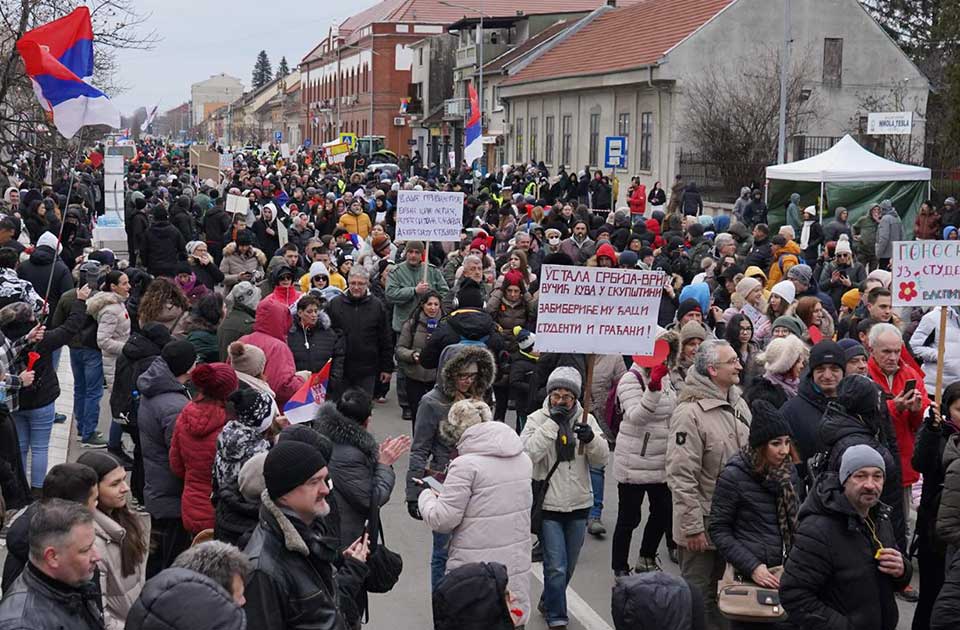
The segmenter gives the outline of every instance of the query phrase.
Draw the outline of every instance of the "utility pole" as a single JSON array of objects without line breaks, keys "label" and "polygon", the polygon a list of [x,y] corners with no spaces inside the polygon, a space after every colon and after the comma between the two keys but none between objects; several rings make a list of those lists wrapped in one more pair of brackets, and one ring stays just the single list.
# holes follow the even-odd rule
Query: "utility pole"
[{"label": "utility pole", "polygon": [[784,0],[784,29],[780,65],[780,92],[779,115],[778,160],[778,164],[784,164],[786,156],[786,127],[787,105],[787,83],[788,79],[791,41],[791,0]]}]

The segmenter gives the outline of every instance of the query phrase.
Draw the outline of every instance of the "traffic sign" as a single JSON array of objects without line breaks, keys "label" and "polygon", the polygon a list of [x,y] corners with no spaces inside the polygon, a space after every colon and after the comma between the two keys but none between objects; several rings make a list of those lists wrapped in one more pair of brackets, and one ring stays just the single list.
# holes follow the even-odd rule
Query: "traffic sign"
[{"label": "traffic sign", "polygon": [[275,142],[278,143],[282,142],[282,138],[283,136],[282,131],[276,131],[274,135],[275,139]]},{"label": "traffic sign", "polygon": [[303,143],[304,148],[305,148],[309,149],[312,145],[312,141],[310,138],[306,138]]},{"label": "traffic sign", "polygon": [[604,164],[605,168],[625,168],[626,164],[627,150],[627,138],[623,136],[609,136],[605,138],[605,153]]}]

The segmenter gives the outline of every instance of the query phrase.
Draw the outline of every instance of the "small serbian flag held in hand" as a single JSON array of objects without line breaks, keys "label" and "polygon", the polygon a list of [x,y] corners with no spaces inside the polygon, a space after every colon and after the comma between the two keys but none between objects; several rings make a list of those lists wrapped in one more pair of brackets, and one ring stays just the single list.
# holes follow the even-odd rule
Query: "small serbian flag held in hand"
[{"label": "small serbian flag held in hand", "polygon": [[32,351],[28,353],[27,371],[32,371],[34,368],[34,366],[39,359],[41,354]]},{"label": "small serbian flag held in hand", "polygon": [[291,424],[299,424],[313,420],[320,406],[325,402],[331,367],[331,358],[326,363],[321,370],[313,374],[297,391],[284,406],[284,414]]},{"label": "small serbian flag held in hand", "polygon": [[24,62],[26,73],[30,78],[39,101],[51,117],[59,132],[69,139],[83,126],[102,124],[118,129],[120,122],[120,112],[102,92],[84,81],[94,74],[93,35],[89,8],[82,5],[66,16],[27,32],[17,41],[16,46]]}]

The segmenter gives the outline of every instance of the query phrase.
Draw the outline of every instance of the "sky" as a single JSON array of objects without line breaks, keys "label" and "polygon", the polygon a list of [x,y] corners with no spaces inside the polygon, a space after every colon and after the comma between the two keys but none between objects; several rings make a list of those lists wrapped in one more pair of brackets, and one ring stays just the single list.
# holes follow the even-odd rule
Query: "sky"
[{"label": "sky", "polygon": [[133,4],[149,17],[141,29],[144,34],[154,29],[160,38],[155,47],[147,51],[118,50],[119,83],[129,88],[113,98],[123,115],[130,115],[140,106],[150,109],[159,101],[161,113],[189,100],[191,84],[223,72],[241,79],[246,90],[250,88],[252,70],[259,50],[266,50],[274,72],[282,56],[286,57],[291,70],[325,36],[331,26],[375,4],[379,0],[315,0],[311,2],[283,0],[134,0]]}]

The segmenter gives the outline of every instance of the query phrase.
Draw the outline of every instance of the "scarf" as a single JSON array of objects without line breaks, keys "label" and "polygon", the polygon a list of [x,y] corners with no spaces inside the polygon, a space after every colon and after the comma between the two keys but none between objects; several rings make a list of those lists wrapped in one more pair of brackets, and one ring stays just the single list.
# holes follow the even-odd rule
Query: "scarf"
[{"label": "scarf", "polygon": [[574,460],[576,453],[576,448],[577,444],[576,435],[572,428],[573,424],[580,420],[583,410],[578,400],[572,408],[567,412],[563,418],[556,418],[550,417],[557,423],[559,428],[556,440],[556,449],[558,460],[568,462]]},{"label": "scarf", "polygon": [[742,456],[752,470],[765,470],[763,480],[771,482],[777,487],[777,494],[776,498],[778,527],[783,543],[784,557],[785,559],[793,545],[798,521],[799,500],[792,482],[792,462],[789,456],[777,467],[770,467],[761,461],[761,450],[744,447],[741,452]]},{"label": "scarf", "polygon": [[808,247],[811,229],[811,227],[814,222],[812,221],[804,221],[801,232],[801,237],[800,246],[801,250],[806,250]]},{"label": "scarf", "polygon": [[794,397],[798,395],[799,379],[786,379],[782,374],[777,374],[765,373],[764,378],[770,382],[781,387],[789,397]]}]

